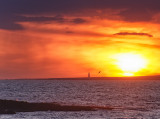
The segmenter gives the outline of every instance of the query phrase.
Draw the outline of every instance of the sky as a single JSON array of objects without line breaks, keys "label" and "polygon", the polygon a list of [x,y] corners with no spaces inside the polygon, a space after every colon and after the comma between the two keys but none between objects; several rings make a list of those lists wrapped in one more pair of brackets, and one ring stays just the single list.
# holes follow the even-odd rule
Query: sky
[{"label": "sky", "polygon": [[[47,78],[70,77],[86,77],[89,71],[92,76],[98,77],[105,76],[126,76],[132,74],[136,76],[159,75],[160,73],[160,20],[160,0],[33,0],[0,0],[0,79],[21,78]],[[128,66],[130,67],[122,66],[123,62]],[[140,66],[137,69],[136,65]]]}]

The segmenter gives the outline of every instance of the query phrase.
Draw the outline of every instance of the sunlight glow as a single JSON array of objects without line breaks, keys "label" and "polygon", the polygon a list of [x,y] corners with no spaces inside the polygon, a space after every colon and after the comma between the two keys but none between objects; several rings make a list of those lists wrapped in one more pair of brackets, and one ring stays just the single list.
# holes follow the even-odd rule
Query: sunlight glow
[{"label": "sunlight glow", "polygon": [[122,75],[127,76],[133,76],[134,74],[135,73],[141,70],[146,67],[146,62],[145,57],[144,59],[141,55],[129,53],[120,53],[122,54],[118,54],[116,57],[117,61],[117,66],[125,73]]},{"label": "sunlight glow", "polygon": [[124,73],[124,76],[134,76],[134,74],[132,73]]}]

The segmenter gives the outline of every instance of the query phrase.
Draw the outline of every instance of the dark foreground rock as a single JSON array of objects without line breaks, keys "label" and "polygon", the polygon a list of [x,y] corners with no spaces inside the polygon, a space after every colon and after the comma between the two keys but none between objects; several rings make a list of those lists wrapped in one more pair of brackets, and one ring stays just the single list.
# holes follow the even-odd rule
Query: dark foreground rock
[{"label": "dark foreground rock", "polygon": [[108,107],[103,107],[87,106],[83,106],[67,105],[62,105],[55,103],[32,103],[21,101],[5,100],[0,100],[0,114],[15,114],[17,112],[26,112],[43,111],[94,111],[98,109],[112,110],[114,108]]}]

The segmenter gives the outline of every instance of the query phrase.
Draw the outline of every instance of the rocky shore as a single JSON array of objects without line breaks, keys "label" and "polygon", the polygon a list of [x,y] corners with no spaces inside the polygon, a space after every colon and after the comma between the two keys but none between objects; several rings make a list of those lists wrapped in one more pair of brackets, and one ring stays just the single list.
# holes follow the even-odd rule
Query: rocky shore
[{"label": "rocky shore", "polygon": [[68,105],[62,105],[55,103],[31,103],[22,101],[6,100],[0,100],[0,114],[15,114],[17,112],[27,112],[44,111],[95,111],[99,109],[111,110],[114,108],[110,107],[102,107],[88,106],[84,106]]}]

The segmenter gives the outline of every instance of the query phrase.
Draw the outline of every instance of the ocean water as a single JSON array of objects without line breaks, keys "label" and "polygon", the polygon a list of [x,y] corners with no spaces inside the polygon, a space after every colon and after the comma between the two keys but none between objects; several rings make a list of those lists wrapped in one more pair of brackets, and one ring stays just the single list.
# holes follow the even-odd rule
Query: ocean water
[{"label": "ocean water", "polygon": [[36,102],[56,102],[61,104],[74,105],[83,105],[115,107],[115,110],[107,110],[87,111],[65,112],[62,111],[58,112],[51,111],[41,112],[20,112],[14,115],[0,115],[0,119],[160,119],[160,81],[156,80],[0,80],[0,99],[17,100],[21,101]]}]

